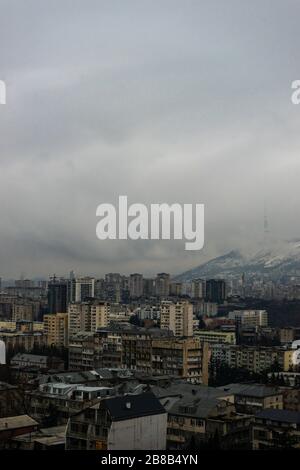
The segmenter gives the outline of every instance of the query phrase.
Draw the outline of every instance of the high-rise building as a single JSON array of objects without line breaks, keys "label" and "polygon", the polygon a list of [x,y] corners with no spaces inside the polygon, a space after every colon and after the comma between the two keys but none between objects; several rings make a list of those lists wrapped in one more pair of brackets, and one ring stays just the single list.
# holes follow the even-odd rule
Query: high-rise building
[{"label": "high-rise building", "polygon": [[108,303],[100,301],[94,301],[90,302],[84,302],[70,303],[68,307],[69,323],[69,337],[76,333],[81,332],[86,332],[95,331],[99,328],[107,327],[109,320],[110,306]]},{"label": "high-rise building", "polygon": [[68,294],[68,302],[83,302],[87,300],[95,297],[95,279],[91,277],[87,277],[77,278],[71,277],[68,282],[69,289]]},{"label": "high-rise building", "polygon": [[144,285],[143,290],[144,294],[146,297],[150,297],[155,296],[156,292],[155,285],[155,280],[150,278],[151,279],[144,279],[143,281]]},{"label": "high-rise building", "polygon": [[192,282],[192,298],[199,299],[204,299],[206,295],[206,284],[205,280],[199,279],[194,279]]},{"label": "high-rise building", "polygon": [[136,273],[130,275],[129,285],[130,293],[130,297],[135,298],[141,297],[143,294],[143,275],[141,274]]},{"label": "high-rise building", "polygon": [[44,315],[43,322],[44,320],[44,332],[47,337],[47,344],[50,346],[54,346],[59,348],[68,346],[68,313],[58,313],[54,314]]},{"label": "high-rise building", "polygon": [[224,280],[215,279],[211,279],[206,281],[206,299],[209,301],[219,303],[223,303],[226,298],[226,284]]},{"label": "high-rise building", "polygon": [[236,321],[239,326],[244,327],[268,327],[268,314],[266,310],[236,310],[229,313],[228,318]]},{"label": "high-rise building", "polygon": [[68,297],[67,281],[64,279],[58,279],[54,276],[50,281],[48,285],[48,300],[49,312],[50,314],[63,313],[67,312],[67,295]]},{"label": "high-rise building", "polygon": [[15,321],[24,320],[33,321],[34,319],[34,312],[35,314],[34,308],[34,304],[30,302],[22,301],[24,302],[13,303],[12,306],[12,320]]},{"label": "high-rise building", "polygon": [[174,303],[169,301],[162,301],[160,305],[160,325],[161,329],[166,329],[173,332],[174,336],[193,336],[193,305],[186,301]]},{"label": "high-rise building", "polygon": [[91,327],[91,331],[96,331],[97,329],[107,327],[109,323],[110,307],[109,303],[104,302],[100,303],[101,302],[97,302],[95,303],[91,303],[90,308]]},{"label": "high-rise building", "polygon": [[68,306],[68,325],[69,335],[68,333],[69,339],[73,335],[79,332],[85,332],[91,331],[91,326],[90,309],[88,303],[70,303]]},{"label": "high-rise building", "polygon": [[181,282],[173,282],[171,283],[170,284],[170,295],[174,296],[179,297],[182,295],[183,290],[183,286]]},{"label": "high-rise building", "polygon": [[169,296],[170,286],[170,274],[164,273],[158,273],[155,281],[156,295],[160,297],[167,297]]},{"label": "high-rise building", "polygon": [[119,273],[107,273],[105,276],[105,281],[109,283],[117,284],[121,284],[122,282],[122,275]]},{"label": "high-rise building", "polygon": [[105,275],[104,288],[104,299],[108,301],[113,303],[117,303],[121,302],[122,298],[123,291],[128,290],[129,292],[129,287],[126,283],[126,279],[119,273],[109,273]]}]

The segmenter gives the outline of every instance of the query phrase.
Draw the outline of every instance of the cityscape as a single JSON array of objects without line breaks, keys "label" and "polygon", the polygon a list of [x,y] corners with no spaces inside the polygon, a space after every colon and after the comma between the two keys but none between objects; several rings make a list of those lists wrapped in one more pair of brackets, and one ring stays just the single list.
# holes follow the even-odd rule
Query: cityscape
[{"label": "cityscape", "polygon": [[269,461],[269,456],[300,452],[300,156],[300,69],[296,46],[300,40],[300,1],[291,0],[0,0],[0,444],[1,466],[6,456],[10,467],[19,458],[18,467],[28,464],[79,466],[120,465],[128,469],[148,465],[203,465],[206,453],[212,466],[214,457],[241,466],[250,458]]},{"label": "cityscape", "polygon": [[[257,278],[248,282],[244,273],[233,282],[222,279],[195,279],[183,282],[174,279],[167,273],[160,273],[154,278],[146,278],[138,272],[127,276],[117,273],[106,274],[104,278],[79,277],[72,271],[68,277],[51,276],[48,281],[25,279],[2,281],[0,299],[0,347],[1,357],[0,408],[0,445],[2,449],[35,450],[158,450],[190,452],[213,449],[238,450],[286,448],[298,448],[300,444],[300,347],[299,295],[300,274],[275,285],[269,280]],[[285,294],[280,299],[276,294],[276,287]]]}]

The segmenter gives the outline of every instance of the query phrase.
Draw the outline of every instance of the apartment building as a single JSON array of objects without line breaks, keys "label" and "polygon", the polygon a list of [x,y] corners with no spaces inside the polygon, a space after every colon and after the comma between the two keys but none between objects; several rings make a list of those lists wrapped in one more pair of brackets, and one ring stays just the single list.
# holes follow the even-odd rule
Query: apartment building
[{"label": "apartment building", "polygon": [[218,279],[211,279],[206,281],[206,300],[216,303],[223,303],[226,298],[227,293],[226,292],[226,283],[224,280]]},{"label": "apartment building", "polygon": [[226,362],[231,368],[244,368],[256,373],[261,373],[272,368],[275,364],[281,371],[289,371],[293,366],[292,356],[294,351],[280,347],[271,347],[253,346],[237,345],[215,344],[211,344],[211,358],[213,361]]},{"label": "apartment building", "polygon": [[287,328],[280,328],[279,331],[279,335],[280,343],[283,344],[291,343],[296,340],[299,340],[300,338],[300,328],[294,328],[296,327],[291,328],[285,327]]},{"label": "apartment building", "polygon": [[195,300],[193,301],[194,307],[194,311],[200,315],[206,317],[214,317],[217,315],[218,311],[218,304],[216,303],[211,302],[207,302],[202,299],[200,300]]},{"label": "apartment building", "polygon": [[210,344],[236,344],[236,336],[235,332],[228,331],[208,330],[203,330],[197,329],[195,330],[194,331],[194,336],[200,339],[200,341],[209,343]]},{"label": "apartment building", "polygon": [[84,303],[70,303],[68,306],[68,322],[69,338],[75,334],[79,332],[87,332],[91,331],[91,319],[90,304],[86,302]]},{"label": "apartment building", "polygon": [[229,313],[228,318],[236,321],[238,325],[245,328],[250,327],[268,327],[268,313],[264,310],[236,310]]},{"label": "apartment building", "polygon": [[206,296],[206,281],[202,279],[194,279],[192,282],[192,289],[191,294],[192,298],[197,299],[204,299]]},{"label": "apartment building", "polygon": [[17,321],[22,320],[33,321],[37,317],[40,307],[40,300],[30,300],[22,298],[16,295],[0,294],[0,319],[4,320]]},{"label": "apartment building", "polygon": [[207,343],[201,343],[199,339],[195,338],[157,338],[152,340],[152,371],[154,375],[169,375],[179,377],[193,383],[201,383],[208,384],[209,347]]},{"label": "apartment building", "polygon": [[21,302],[17,303],[13,303],[12,306],[12,321],[25,320],[32,321],[34,320],[35,312],[34,304],[29,302],[29,303],[24,302],[20,303]]},{"label": "apartment building", "polygon": [[193,305],[186,301],[174,303],[169,301],[162,301],[160,305],[160,328],[171,331],[176,336],[182,337],[183,336],[193,336]]},{"label": "apartment building", "polygon": [[113,368],[117,369],[122,367],[122,337],[118,331],[114,331],[109,329],[99,329],[95,334],[99,339],[100,351],[100,356],[99,360],[102,368]]},{"label": "apartment building", "polygon": [[120,333],[122,340],[122,367],[129,369],[138,370],[144,371],[146,373],[151,374],[152,370],[152,346],[153,334],[156,334],[150,330],[142,329],[136,329],[132,330],[122,331]]},{"label": "apartment building", "polygon": [[96,368],[101,367],[101,356],[102,350],[100,338],[93,332],[87,331],[82,331],[76,333],[69,337],[69,370],[87,370]]},{"label": "apartment building", "polygon": [[155,296],[156,292],[155,280],[151,278],[149,279],[145,279],[144,277],[143,282],[143,292],[145,297],[150,297]]},{"label": "apartment building", "polygon": [[284,406],[283,391],[278,388],[270,386],[266,386],[261,384],[241,384],[238,383],[234,384],[230,384],[217,388],[227,394],[227,399],[234,403],[237,412],[254,415],[264,409],[270,408],[271,409],[283,409]]},{"label": "apartment building", "polygon": [[96,331],[97,329],[107,327],[109,323],[110,309],[110,304],[109,304],[105,302],[99,302],[95,303],[92,303],[90,306],[91,331]]},{"label": "apartment building", "polygon": [[90,298],[95,298],[95,279],[91,277],[87,277],[77,278],[73,277],[68,280],[68,302],[84,302]]},{"label": "apartment building", "polygon": [[129,395],[122,397],[109,398],[99,401],[99,403],[71,417],[68,423],[66,434],[66,450],[73,450],[164,450],[166,445],[167,413],[159,401],[152,392],[138,395]]},{"label": "apartment building", "polygon": [[252,428],[252,444],[254,450],[282,449],[295,448],[300,449],[300,412],[287,410],[275,409],[265,409],[256,415]]},{"label": "apartment building", "polygon": [[143,294],[143,285],[144,287],[143,280],[143,276],[142,274],[134,273],[136,274],[131,274],[129,279],[129,283],[130,297],[133,298],[138,298],[142,296]]},{"label": "apartment building", "polygon": [[68,309],[69,337],[81,331],[95,331],[99,328],[103,328],[108,326],[110,310],[110,306],[108,303],[100,301],[93,301],[91,302],[81,302],[73,303],[69,304]]},{"label": "apartment building", "polygon": [[0,339],[5,343],[7,351],[21,349],[29,352],[36,347],[42,347],[47,344],[46,335],[41,331],[12,331],[6,332],[0,331]]},{"label": "apartment building", "polygon": [[7,331],[44,331],[44,323],[42,322],[34,322],[27,320],[22,320],[14,321],[8,320],[6,321],[0,321],[0,330]]},{"label": "apartment building", "polygon": [[103,367],[116,367],[140,371],[150,375],[172,375],[196,383],[208,383],[209,345],[191,337],[177,338],[159,329],[146,329],[142,328],[122,329],[101,329],[96,332],[80,332],[69,338],[69,368],[73,370],[87,369]]},{"label": "apartment building", "polygon": [[64,370],[64,361],[58,357],[50,356],[46,356],[34,354],[18,353],[11,359],[10,364],[12,367],[19,368],[36,368],[42,370],[47,370],[51,369],[60,370]]},{"label": "apartment building", "polygon": [[51,418],[51,410],[55,410],[55,417],[56,425],[61,424],[67,424],[69,417],[90,406],[98,402],[100,398],[106,397],[114,394],[113,388],[98,386],[89,386],[81,384],[71,384],[58,382],[56,383],[45,383],[40,385],[38,389],[26,392],[26,408],[32,417],[40,422]]},{"label": "apartment building", "polygon": [[48,301],[49,313],[52,314],[59,313],[63,313],[67,312],[68,296],[68,281],[65,279],[58,279],[54,276],[55,277],[51,278],[48,284],[48,289],[47,293]]},{"label": "apartment building", "polygon": [[168,412],[167,447],[170,450],[188,449],[191,444],[196,448],[210,439],[215,438],[217,433],[219,439],[219,445],[222,449],[231,448],[249,448],[251,440],[250,425],[253,418],[248,415],[237,413],[235,407],[234,403],[227,399],[226,392],[210,387],[199,386],[195,387],[189,384],[181,383],[176,386],[172,386],[168,389],[160,389],[159,394],[160,400],[162,404]]},{"label": "apartment building", "polygon": [[165,297],[165,298],[169,296],[170,290],[170,274],[166,273],[160,273],[156,275],[155,284],[155,291],[157,296],[162,298]]},{"label": "apartment building", "polygon": [[47,344],[50,346],[54,346],[59,348],[68,346],[68,313],[58,313],[56,314],[50,314],[44,315],[43,322],[44,320],[44,332],[47,338]]},{"label": "apartment building", "polygon": [[180,282],[171,282],[170,285],[170,294],[171,296],[180,297],[182,295],[183,291],[183,284]]}]

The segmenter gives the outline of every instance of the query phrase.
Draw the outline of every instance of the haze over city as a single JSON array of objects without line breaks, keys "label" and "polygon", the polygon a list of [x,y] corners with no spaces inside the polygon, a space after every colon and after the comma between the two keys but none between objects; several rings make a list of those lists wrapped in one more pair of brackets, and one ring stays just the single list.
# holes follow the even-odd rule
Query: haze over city
[{"label": "haze over city", "polygon": [[[160,2],[142,1],[53,1],[49,2],[2,0],[0,20],[0,77],[7,85],[7,104],[0,107],[0,208],[1,226],[0,263],[2,277],[47,276],[52,272],[65,274],[71,271],[101,275],[109,271],[155,273],[163,270],[176,274],[232,249],[248,252],[259,248],[263,239],[264,209],[266,205],[271,236],[280,239],[299,238],[299,191],[300,107],[291,103],[291,83],[300,77],[298,42],[300,5],[297,1],[257,0],[247,3],[236,0],[207,2],[167,0]],[[205,245],[201,252],[186,252],[183,241],[99,241],[96,237],[96,209],[99,203],[116,203],[120,194],[126,194],[130,203],[203,203],[205,207]]]}]

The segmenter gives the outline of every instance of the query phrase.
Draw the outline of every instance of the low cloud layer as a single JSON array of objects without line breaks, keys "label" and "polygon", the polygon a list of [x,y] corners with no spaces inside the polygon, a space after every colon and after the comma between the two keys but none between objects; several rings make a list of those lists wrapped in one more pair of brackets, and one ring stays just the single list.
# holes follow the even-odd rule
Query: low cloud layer
[{"label": "low cloud layer", "polygon": [[[263,236],[263,217],[265,200],[272,234],[276,238],[299,237],[300,106],[291,104],[291,82],[300,78],[299,51],[299,25],[300,5],[296,0],[212,1],[148,1],[54,0],[50,2],[1,0],[0,7],[0,77],[7,84],[7,104],[0,107],[0,214],[1,218],[0,269],[2,277],[46,276],[50,273],[64,274],[73,269],[80,273],[92,273],[99,276],[110,271],[141,271],[149,275],[162,270],[177,273],[192,267],[209,258],[235,248],[247,251],[258,248]],[[205,249],[198,253],[184,251],[184,242],[100,241],[96,238],[96,207],[103,202],[116,203],[120,194],[127,195],[130,203],[204,203],[206,208]]]}]

